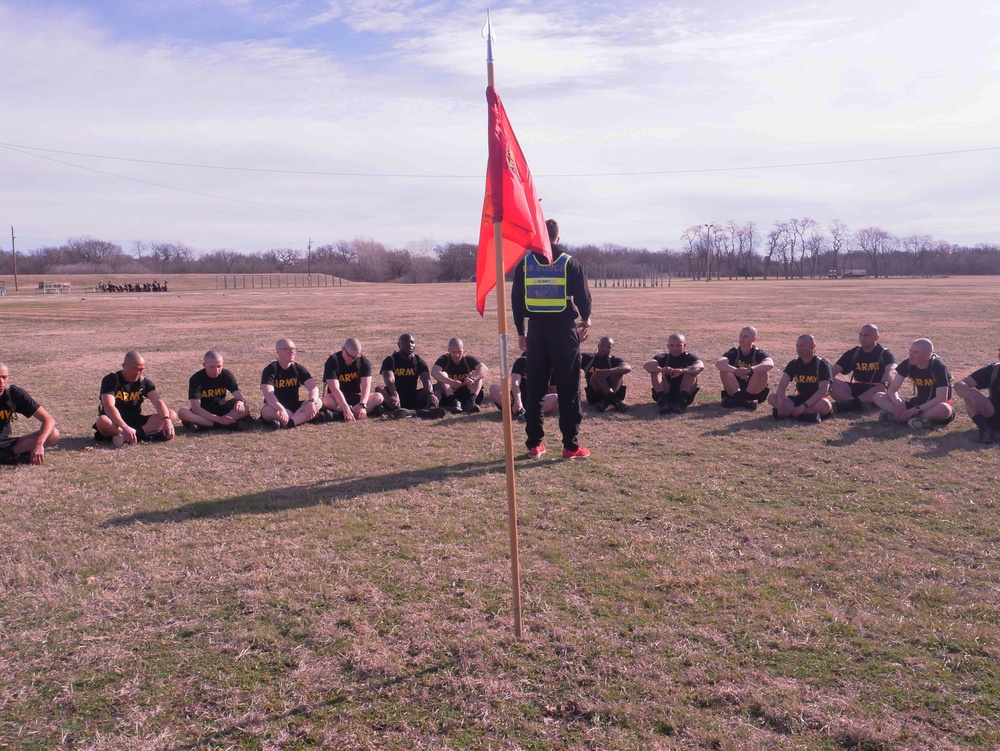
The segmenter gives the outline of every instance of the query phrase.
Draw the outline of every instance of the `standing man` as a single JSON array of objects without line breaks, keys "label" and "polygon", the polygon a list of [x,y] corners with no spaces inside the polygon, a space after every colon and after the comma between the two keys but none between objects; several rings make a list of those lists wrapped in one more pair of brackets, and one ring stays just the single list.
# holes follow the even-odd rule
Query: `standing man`
[{"label": "standing man", "polygon": [[[932,341],[922,337],[911,344],[908,358],[898,365],[896,372],[886,391],[876,394],[873,401],[883,412],[879,418],[884,422],[907,423],[916,431],[934,423],[947,424],[956,418],[952,403],[951,371],[934,352]],[[897,393],[906,379],[911,378],[917,395],[904,401]]]},{"label": "standing man", "polygon": [[721,405],[725,408],[744,408],[755,410],[769,396],[768,375],[774,366],[774,361],[768,353],[756,346],[758,332],[756,328],[748,325],[742,328],[738,337],[738,345],[730,349],[716,362],[723,388]]},{"label": "standing man", "polygon": [[[772,416],[776,419],[785,419],[791,417],[805,423],[818,423],[832,412],[832,404],[828,395],[832,378],[832,369],[828,361],[817,355],[815,337],[810,334],[801,334],[796,341],[796,352],[798,357],[787,364],[775,392],[768,397],[767,401],[772,407]],[[795,393],[790,396],[786,393],[791,382],[795,382]]]},{"label": "standing man", "polygon": [[[546,225],[552,247],[553,262],[547,265],[544,256],[532,252],[526,253],[524,261],[516,266],[512,292],[512,310],[521,350],[527,352],[526,439],[529,457],[536,458],[544,454],[542,404],[547,385],[552,380],[556,383],[564,459],[585,459],[591,452],[578,444],[578,431],[582,417],[579,392],[581,364],[580,343],[586,340],[591,323],[592,301],[583,267],[560,244],[558,223],[550,218]],[[525,336],[525,318],[531,320]]]},{"label": "standing man", "polygon": [[[173,421],[178,419],[177,414],[168,407],[157,391],[152,381],[144,376],[146,365],[144,358],[136,351],[128,351],[124,357],[121,370],[108,374],[102,381],[100,390],[99,415],[93,427],[95,431],[95,441],[111,441],[117,448],[126,443],[135,444],[139,441],[170,441],[175,435]],[[147,397],[156,410],[152,416],[142,415],[142,403]]]},{"label": "standing man", "polygon": [[[43,408],[22,388],[9,384],[9,370],[7,365],[0,361],[0,464],[10,465],[20,463],[42,464],[44,460],[45,448],[53,446],[59,440],[59,434],[55,427],[55,421],[47,411]],[[38,430],[16,438],[11,436],[11,422],[17,414],[37,418],[42,424]]]},{"label": "standing man", "polygon": [[[234,374],[223,366],[224,360],[219,352],[213,350],[205,353],[203,361],[203,369],[193,374],[189,380],[189,407],[179,409],[179,416],[185,427],[194,430],[209,430],[219,426],[238,431],[244,430],[252,418],[240,390]],[[232,394],[232,398],[227,399],[227,394]]]},{"label": "standing man", "polygon": [[[839,413],[854,411],[861,411],[864,405],[872,404],[876,394],[884,391],[894,375],[897,363],[895,355],[878,343],[879,335],[877,327],[873,324],[866,324],[859,330],[859,345],[844,353],[832,368],[834,379],[831,384],[831,395],[834,400],[834,412]],[[849,376],[850,381],[839,380],[835,377],[842,374]]]},{"label": "standing man", "polygon": [[439,406],[439,401],[431,386],[429,368],[423,359],[415,353],[415,338],[410,333],[404,333],[398,339],[396,352],[384,359],[381,366],[381,372],[385,386],[377,389],[384,397],[384,402],[390,417],[395,418],[416,416],[426,419],[435,419],[445,416],[445,410]]},{"label": "standing man", "polygon": [[621,358],[611,354],[615,341],[609,336],[604,336],[598,341],[597,353],[582,353],[581,366],[584,374],[585,394],[588,403],[595,407],[598,412],[605,412],[609,406],[622,413],[627,412],[628,408],[624,401],[626,387],[623,382],[626,375],[631,372],[631,365]]},{"label": "standing man", "polygon": [[[295,361],[297,350],[292,340],[285,338],[276,341],[276,351],[277,359],[263,369],[260,386],[264,401],[261,411],[261,421],[282,428],[290,428],[307,423],[316,417],[322,405],[319,393],[319,386],[306,368]],[[307,397],[305,401],[299,400],[300,386],[307,390]]]},{"label": "standing man", "polygon": [[644,364],[644,369],[650,374],[651,380],[652,398],[658,405],[659,414],[683,413],[692,402],[700,389],[697,384],[698,376],[704,369],[704,364],[696,354],[687,351],[685,335],[674,333],[668,337],[667,352],[655,356]]},{"label": "standing man", "polygon": [[[954,392],[965,401],[967,412],[979,431],[978,442],[984,444],[992,444],[998,441],[997,431],[1000,431],[1000,362],[995,362],[977,370],[954,384]],[[981,393],[981,389],[987,390],[986,394]]]},{"label": "standing man", "polygon": [[370,416],[378,416],[382,410],[383,394],[371,390],[372,370],[370,360],[361,353],[361,343],[357,338],[351,337],[346,340],[341,350],[331,355],[325,363],[323,378],[329,392],[323,399],[323,404],[326,409],[339,414],[348,422],[363,420]]}]

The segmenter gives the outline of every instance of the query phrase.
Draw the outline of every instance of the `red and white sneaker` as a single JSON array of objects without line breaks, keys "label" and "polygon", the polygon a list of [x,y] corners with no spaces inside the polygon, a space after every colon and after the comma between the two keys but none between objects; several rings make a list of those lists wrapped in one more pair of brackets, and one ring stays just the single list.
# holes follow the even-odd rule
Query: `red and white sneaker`
[{"label": "red and white sneaker", "polygon": [[586,459],[591,453],[589,449],[583,447],[579,447],[575,450],[563,449],[562,456],[563,459]]},{"label": "red and white sneaker", "polygon": [[538,458],[546,453],[546,449],[544,445],[540,444],[534,447],[533,447],[528,450],[528,454],[529,458]]}]

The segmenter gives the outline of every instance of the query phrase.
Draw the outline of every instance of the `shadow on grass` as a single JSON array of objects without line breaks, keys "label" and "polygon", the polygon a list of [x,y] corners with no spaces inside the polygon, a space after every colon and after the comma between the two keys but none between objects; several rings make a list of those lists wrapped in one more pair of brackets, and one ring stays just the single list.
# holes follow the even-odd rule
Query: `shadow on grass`
[{"label": "shadow on grass", "polygon": [[453,479],[466,479],[495,472],[503,475],[505,468],[503,459],[429,467],[414,470],[335,481],[323,481],[301,486],[293,486],[223,499],[198,501],[162,511],[148,511],[112,518],[100,524],[102,528],[125,526],[138,523],[177,523],[200,518],[222,518],[236,515],[261,514],[331,504],[377,492],[405,490],[427,483]]},{"label": "shadow on grass", "polygon": [[[172,747],[169,751],[187,751],[211,747],[221,743],[228,744],[228,739],[237,738],[242,740],[256,728],[265,728],[272,723],[299,717],[308,718],[314,714],[325,709],[338,707],[356,698],[361,691],[349,693],[342,691],[332,694],[318,701],[307,703],[300,703],[287,710],[240,721],[201,737],[189,743]],[[364,686],[365,692],[375,695],[389,688],[409,683],[415,683],[425,677],[458,666],[458,658],[450,660],[443,661],[414,672],[370,683]]]}]

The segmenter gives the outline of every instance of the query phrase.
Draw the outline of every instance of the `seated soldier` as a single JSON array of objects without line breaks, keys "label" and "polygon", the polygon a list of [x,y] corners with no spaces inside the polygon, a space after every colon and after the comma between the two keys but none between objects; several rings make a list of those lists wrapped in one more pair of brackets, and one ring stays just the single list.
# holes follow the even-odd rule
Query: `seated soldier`
[{"label": "seated soldier", "polygon": [[624,403],[626,388],[624,381],[625,376],[631,372],[631,366],[621,358],[611,354],[615,341],[609,336],[604,336],[598,341],[597,353],[582,353],[581,368],[584,375],[586,401],[599,412],[605,412],[609,406],[622,413],[627,412],[628,408]]},{"label": "seated soldier", "polygon": [[383,360],[381,367],[381,372],[385,386],[376,388],[382,394],[389,417],[396,419],[416,416],[426,419],[436,419],[445,416],[445,410],[439,406],[438,399],[430,383],[430,370],[424,360],[415,353],[415,339],[410,333],[404,333],[399,338],[397,351]]},{"label": "seated soldier", "polygon": [[[0,465],[10,465],[21,463],[40,464],[44,462],[45,448],[54,446],[60,436],[52,416],[43,408],[23,389],[9,383],[9,370],[7,365],[0,361]],[[19,437],[12,437],[11,422],[16,419],[18,414],[36,418],[42,424],[37,430]]]},{"label": "seated soldier", "polygon": [[[985,444],[994,444],[1000,440],[1000,381],[1000,361],[977,370],[954,385],[955,393],[964,400],[968,414],[979,430],[978,442]],[[984,388],[988,393],[980,393]]]},{"label": "seated soldier", "polygon": [[704,369],[704,365],[697,355],[686,350],[686,339],[682,334],[674,333],[668,339],[668,352],[657,355],[642,366],[651,375],[652,398],[659,406],[659,414],[682,413],[693,401],[699,390],[697,383],[698,376]]},{"label": "seated soldier", "polygon": [[[223,367],[224,361],[222,355],[218,352],[213,350],[205,353],[203,360],[203,369],[192,375],[189,380],[189,396],[190,406],[179,410],[180,418],[185,427],[197,431],[223,427],[238,431],[245,430],[252,418],[233,372]],[[232,393],[232,398],[226,399],[228,393]]]},{"label": "seated soldier", "polygon": [[[886,391],[875,394],[873,401],[883,412],[879,418],[884,422],[908,423],[910,427],[917,430],[935,423],[946,424],[955,419],[955,413],[951,403],[952,392],[950,371],[940,358],[934,354],[932,341],[921,337],[911,344],[908,358],[898,365]],[[907,377],[911,379],[916,390],[916,395],[904,401],[897,393]]]},{"label": "seated soldier", "polygon": [[[127,444],[135,444],[139,441],[166,441],[175,438],[173,421],[178,419],[177,414],[167,406],[156,390],[152,381],[142,375],[147,367],[144,358],[136,351],[129,351],[124,358],[121,370],[107,375],[102,381],[100,391],[99,416],[93,427],[95,431],[95,441],[110,441],[117,447]],[[147,397],[155,409],[155,414],[148,416],[142,415],[142,403]]]},{"label": "seated soldier", "polygon": [[775,363],[768,353],[756,347],[757,329],[751,326],[746,326],[739,332],[738,345],[727,351],[716,363],[723,387],[721,404],[725,408],[744,408],[756,410],[759,404],[765,401],[769,394],[768,380],[769,374]]},{"label": "seated soldier", "polygon": [[325,364],[323,377],[328,393],[323,399],[323,406],[349,423],[366,419],[370,416],[377,416],[382,413],[383,394],[371,390],[372,372],[371,362],[361,352],[361,344],[358,339],[351,337],[346,340],[341,350],[329,356]]},{"label": "seated soldier", "polygon": [[[796,350],[798,357],[787,364],[775,392],[768,397],[767,401],[773,407],[772,416],[776,419],[795,418],[801,422],[818,423],[832,412],[832,404],[828,396],[832,377],[832,369],[828,361],[815,354],[816,344],[814,336],[810,334],[801,334],[796,341]],[[795,383],[795,393],[790,396],[786,393],[791,382]]]},{"label": "seated soldier", "polygon": [[[320,411],[322,404],[319,393],[319,386],[306,368],[295,361],[296,348],[292,340],[284,338],[276,341],[276,351],[277,359],[263,369],[260,386],[264,402],[261,411],[261,422],[283,428],[293,428],[313,420]],[[304,402],[299,399],[300,387],[306,389],[307,397]]]},{"label": "seated soldier", "polygon": [[476,413],[480,411],[479,405],[484,397],[484,383],[488,369],[480,360],[473,356],[465,354],[463,340],[453,337],[448,344],[448,353],[437,359],[430,373],[436,382],[435,389],[442,407],[450,408],[453,413]]},{"label": "seated soldier", "polygon": [[[845,352],[833,366],[834,379],[831,385],[831,394],[834,400],[834,412],[841,413],[851,411],[861,411],[865,405],[872,404],[875,395],[884,391],[896,368],[896,359],[894,354],[878,343],[879,335],[877,327],[873,324],[865,324],[859,331],[859,346]],[[849,375],[850,382],[835,378],[840,374]]]},{"label": "seated soldier", "polygon": [[[525,417],[524,401],[527,397],[527,353],[523,352],[514,362],[511,369],[510,384],[510,391],[511,413],[512,419],[523,421]],[[554,413],[558,408],[558,397],[555,383],[550,381],[547,392],[543,395],[542,412],[544,416]],[[489,388],[491,398],[498,409],[502,409],[502,389],[500,384],[492,384]]]}]

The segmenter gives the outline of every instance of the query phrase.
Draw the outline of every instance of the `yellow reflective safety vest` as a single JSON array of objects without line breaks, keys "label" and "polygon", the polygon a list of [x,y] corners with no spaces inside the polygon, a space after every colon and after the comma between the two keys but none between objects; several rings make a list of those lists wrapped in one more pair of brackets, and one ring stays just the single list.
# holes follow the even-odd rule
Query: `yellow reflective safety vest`
[{"label": "yellow reflective safety vest", "polygon": [[528,252],[525,259],[524,275],[525,287],[525,308],[530,313],[557,313],[565,311],[567,307],[567,264],[570,256],[564,252],[551,264],[545,264],[538,261],[535,253]]}]

